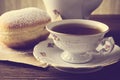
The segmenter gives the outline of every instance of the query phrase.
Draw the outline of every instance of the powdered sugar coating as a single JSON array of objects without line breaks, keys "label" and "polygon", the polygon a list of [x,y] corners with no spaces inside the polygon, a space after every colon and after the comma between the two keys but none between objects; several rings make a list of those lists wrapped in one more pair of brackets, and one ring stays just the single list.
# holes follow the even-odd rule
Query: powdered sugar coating
[{"label": "powdered sugar coating", "polygon": [[32,7],[28,7],[30,8],[27,8],[16,10],[9,11],[1,15],[0,20],[0,27],[4,26],[4,29],[6,27],[13,28],[17,28],[31,26],[42,24],[43,24],[50,21],[50,18],[48,14],[44,11],[38,8]]}]

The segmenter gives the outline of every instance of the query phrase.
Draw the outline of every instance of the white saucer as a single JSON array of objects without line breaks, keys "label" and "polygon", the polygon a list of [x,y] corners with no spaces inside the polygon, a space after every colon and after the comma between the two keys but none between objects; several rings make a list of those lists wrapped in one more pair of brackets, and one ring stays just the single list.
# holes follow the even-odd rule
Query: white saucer
[{"label": "white saucer", "polygon": [[41,62],[41,61],[47,63],[49,65],[54,67],[59,70],[67,72],[82,73],[91,72],[101,69],[101,67],[107,66],[115,63],[119,61],[120,59],[120,46],[119,48],[116,44],[113,50],[110,54],[105,56],[101,55],[98,55],[96,52],[96,55],[94,55],[92,60],[87,63],[81,64],[74,64],[68,63],[62,60],[60,56],[60,55],[63,51],[56,47],[53,42],[52,39],[48,39],[46,40],[42,42],[41,42],[34,47],[34,49],[33,54],[36,59]]}]

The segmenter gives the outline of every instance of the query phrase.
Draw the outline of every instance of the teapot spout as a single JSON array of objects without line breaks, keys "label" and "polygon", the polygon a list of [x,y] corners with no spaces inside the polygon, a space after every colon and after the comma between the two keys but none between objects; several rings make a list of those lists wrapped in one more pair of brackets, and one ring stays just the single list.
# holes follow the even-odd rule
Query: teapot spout
[{"label": "teapot spout", "polygon": [[84,0],[83,7],[83,14],[85,15],[84,18],[88,18],[86,16],[90,15],[98,6],[99,8],[99,6],[102,2],[104,0]]}]

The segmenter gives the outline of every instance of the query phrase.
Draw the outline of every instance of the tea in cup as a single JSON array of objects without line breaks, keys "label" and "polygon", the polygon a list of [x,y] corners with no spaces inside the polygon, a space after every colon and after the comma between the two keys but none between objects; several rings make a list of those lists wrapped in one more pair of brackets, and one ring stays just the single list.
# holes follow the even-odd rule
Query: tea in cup
[{"label": "tea in cup", "polygon": [[91,20],[75,19],[67,19],[69,20],[64,20],[53,22],[47,25],[46,28],[50,33],[51,38],[52,36],[53,41],[57,47],[63,50],[63,52],[61,54],[61,58],[65,61],[71,63],[84,63],[88,62],[93,59],[93,56],[97,54],[101,55],[105,55],[104,56],[110,53],[112,50],[114,46],[114,41],[112,37],[104,38],[104,35],[109,31],[109,27],[105,24],[100,22]]}]

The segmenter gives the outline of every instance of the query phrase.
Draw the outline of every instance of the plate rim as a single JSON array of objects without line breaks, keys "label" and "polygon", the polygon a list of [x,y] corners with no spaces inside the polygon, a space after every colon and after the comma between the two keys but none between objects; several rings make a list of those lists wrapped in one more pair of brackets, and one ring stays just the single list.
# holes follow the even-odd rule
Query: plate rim
[{"label": "plate rim", "polygon": [[[61,66],[53,63],[53,64],[49,64],[50,63],[44,62],[45,63],[48,64],[48,66],[52,66],[52,67],[61,67],[61,68],[74,68],[74,69],[92,69],[97,67],[105,67],[105,66],[108,66],[111,65],[120,61],[120,59],[117,60],[114,60],[113,62],[104,65],[100,65],[98,66],[98,65],[93,65],[93,66],[81,66],[81,67],[80,66],[77,66],[76,67],[74,66],[74,67],[71,67],[71,66]],[[41,60],[36,57],[36,55],[35,55],[35,50],[38,47],[38,45],[40,45],[43,42],[53,40],[49,38],[41,42],[38,43],[37,45],[35,45],[35,47],[33,48],[33,55],[40,62],[42,61],[43,62],[42,60],[40,61]],[[120,48],[118,45],[115,44],[115,47],[114,48],[117,47],[117,48]],[[119,52],[120,52],[120,49]],[[114,49],[113,50],[114,50]]]}]

